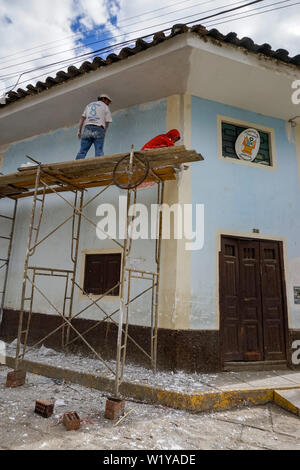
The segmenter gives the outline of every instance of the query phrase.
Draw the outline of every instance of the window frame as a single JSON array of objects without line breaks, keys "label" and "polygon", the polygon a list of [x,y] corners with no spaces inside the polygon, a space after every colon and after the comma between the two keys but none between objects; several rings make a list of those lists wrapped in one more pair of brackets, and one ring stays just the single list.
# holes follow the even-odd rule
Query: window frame
[{"label": "window frame", "polygon": [[[274,171],[277,170],[277,157],[276,152],[275,133],[274,128],[269,127],[236,119],[228,116],[221,115],[217,115],[218,142],[218,149],[219,159],[230,163],[234,163],[242,165],[249,166],[256,168],[261,168]],[[270,165],[266,165],[259,163],[244,161],[238,158],[239,157],[235,158],[223,156],[222,139],[222,123],[225,123],[248,128],[254,128],[269,135],[270,162]]]},{"label": "window frame", "polygon": [[[81,253],[81,261],[80,282],[80,286],[84,289],[85,277],[86,263],[87,255],[100,255],[119,254],[121,255],[120,272],[120,277],[122,269],[123,261],[123,253],[122,249],[97,249],[93,250],[83,250]],[[103,294],[85,294],[79,289],[79,299],[82,300],[92,299],[93,300],[99,299],[101,297],[104,302],[109,301],[120,301],[120,295],[107,295],[103,296]]]}]

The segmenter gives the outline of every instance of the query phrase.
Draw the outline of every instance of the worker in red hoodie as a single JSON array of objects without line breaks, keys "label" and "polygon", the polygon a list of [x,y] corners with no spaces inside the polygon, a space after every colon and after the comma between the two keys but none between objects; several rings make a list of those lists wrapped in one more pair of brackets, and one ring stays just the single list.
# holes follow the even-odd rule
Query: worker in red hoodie
[{"label": "worker in red hoodie", "polygon": [[[179,131],[177,129],[173,129],[166,133],[167,134],[162,134],[155,137],[149,141],[143,146],[141,150],[153,149],[166,147],[170,147],[174,146],[177,141],[181,138]],[[139,185],[137,189],[143,189],[151,187],[155,185],[155,183],[151,181],[149,182],[145,182]]]},{"label": "worker in red hoodie", "polygon": [[176,142],[181,139],[180,138],[180,134],[178,130],[177,129],[173,129],[164,134],[162,134],[155,137],[149,141],[143,146],[141,150],[160,148],[165,147],[174,146],[175,142]]}]

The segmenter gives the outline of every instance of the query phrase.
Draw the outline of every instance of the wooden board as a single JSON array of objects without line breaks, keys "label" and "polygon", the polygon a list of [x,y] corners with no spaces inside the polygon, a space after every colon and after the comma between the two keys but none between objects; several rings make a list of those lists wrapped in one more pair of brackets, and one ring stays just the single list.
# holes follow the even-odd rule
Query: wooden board
[{"label": "wooden board", "polygon": [[[112,176],[115,165],[129,153],[124,153],[94,158],[49,164],[41,164],[42,175],[41,178],[48,186],[59,192],[114,184]],[[142,155],[148,159],[150,168],[153,172],[148,175],[146,181],[156,181],[154,174],[164,181],[176,179],[176,169],[180,169],[182,164],[204,160],[202,156],[193,150],[188,150],[183,146],[179,146],[152,150],[148,150],[141,152],[135,152],[136,155]],[[17,172],[10,174],[0,176],[0,197],[8,197],[13,198],[28,197],[33,195],[33,193],[38,165],[19,168]],[[51,193],[51,188],[46,190]]]}]

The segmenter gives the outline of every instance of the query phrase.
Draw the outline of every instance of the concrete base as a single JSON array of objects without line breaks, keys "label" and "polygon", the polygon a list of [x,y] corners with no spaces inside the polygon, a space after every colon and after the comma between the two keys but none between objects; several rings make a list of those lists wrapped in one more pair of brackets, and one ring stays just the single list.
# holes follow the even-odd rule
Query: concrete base
[{"label": "concrete base", "polygon": [[299,416],[300,416],[300,389],[291,389],[287,390],[275,390],[274,393],[274,402],[279,406]]},{"label": "concrete base", "polygon": [[[120,387],[120,393],[126,397],[152,404],[156,403],[172,408],[195,412],[208,411],[220,411],[243,405],[261,405],[273,401],[274,390],[300,389],[300,373],[294,372],[281,374],[258,372],[237,372],[234,377],[224,371],[217,376],[213,374],[214,387],[210,386],[199,392],[196,387],[188,392],[183,392],[141,383],[131,382],[123,382]],[[63,369],[55,366],[25,360],[19,365],[29,372],[52,378],[59,378],[91,388],[97,389],[112,394],[115,386],[114,379],[68,369]],[[14,367],[14,358],[6,356],[7,367]]]},{"label": "concrete base", "polygon": [[105,414],[105,418],[113,420],[117,419],[123,415],[125,411],[125,399],[120,399],[112,397],[111,397],[107,399],[106,404]]}]

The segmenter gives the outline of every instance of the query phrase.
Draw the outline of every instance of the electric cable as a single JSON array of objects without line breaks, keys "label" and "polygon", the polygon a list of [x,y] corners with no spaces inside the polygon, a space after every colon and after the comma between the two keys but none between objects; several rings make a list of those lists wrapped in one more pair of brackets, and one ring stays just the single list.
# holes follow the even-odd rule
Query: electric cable
[{"label": "electric cable", "polygon": [[[102,52],[102,49],[101,49],[76,56],[63,60],[37,67],[33,69],[28,70],[24,71],[17,71],[11,74],[0,77],[0,79],[5,79],[14,76],[18,76],[18,74],[23,75],[27,73],[31,73],[32,71],[39,70],[43,68],[47,68],[53,65],[65,63],[77,59],[75,58],[85,57],[91,55],[95,53]],[[213,17],[239,9],[244,8],[253,4],[260,3],[266,0],[254,0],[249,3],[222,12],[216,13],[212,15],[192,21],[185,24],[189,24],[195,22],[202,21],[209,18]],[[154,27],[152,26],[140,29],[130,33],[132,34],[138,32],[147,30]],[[155,33],[151,33],[140,38],[142,39],[152,36]],[[161,31],[165,32],[171,29],[171,27],[165,29]],[[122,45],[125,43],[120,43],[115,45],[116,48],[118,45]],[[161,24],[153,26],[156,27],[161,26]],[[176,21],[183,19],[182,17]],[[20,82],[18,78],[17,84]],[[16,85],[12,88],[14,89]],[[164,25],[165,23],[161,23]]]},{"label": "electric cable", "polygon": [[[97,57],[97,53],[101,50],[96,50],[98,51],[93,51],[85,54],[58,62],[50,64],[27,71],[23,72],[19,77],[18,81],[13,88],[13,89],[19,84],[19,80],[21,76],[27,73],[30,73],[36,70],[39,70],[43,68],[48,68],[52,66],[61,63],[65,63],[71,61],[74,63],[82,62],[80,57],[88,55]],[[276,10],[285,8],[299,4],[299,2],[293,4],[267,10],[250,15],[249,16],[249,12],[253,11],[255,9],[249,10],[248,14],[242,17],[231,20],[223,21],[218,22],[220,23],[214,23],[213,25],[226,23],[230,21],[237,21],[235,20],[246,18],[250,16],[254,16]],[[209,17],[214,17],[240,8],[241,7],[237,7],[230,10],[212,15]],[[107,50],[110,48],[116,48],[126,43],[124,42],[111,46],[106,47],[108,48],[102,48]],[[276,5],[283,2],[289,0],[285,0],[274,4],[265,6],[260,8],[264,8]],[[242,7],[248,6],[254,3],[258,3],[263,0],[259,0],[257,1],[248,3],[247,5],[243,5]],[[43,75],[36,76],[31,78],[31,80],[46,75],[46,71]],[[137,38],[126,41],[127,44],[134,41],[140,38]],[[189,23],[205,20],[204,18],[199,20],[195,20]],[[150,34],[143,37],[144,38],[149,37],[153,35],[153,33]],[[27,83],[29,79],[28,79],[20,83]],[[172,28],[166,28],[164,31],[171,29]],[[228,16],[223,18],[228,18],[233,15]],[[47,74],[52,72],[52,70],[47,72]],[[74,59],[79,59],[74,62]]]},{"label": "electric cable", "polygon": [[[91,30],[81,31],[77,33],[52,41],[50,41],[41,45],[30,48],[24,49],[15,53],[5,56],[0,57],[0,60],[18,55],[24,56],[23,52],[28,52],[28,51],[41,48],[49,44],[53,44],[58,42],[65,41],[68,39],[82,36],[82,34],[88,33],[88,36],[94,34],[103,27],[103,23],[97,27]],[[173,4],[150,11],[137,15],[127,18],[119,20],[118,24],[128,21],[132,19],[144,17],[145,15],[166,9],[167,9],[180,4],[182,5],[182,0]],[[198,6],[206,4],[217,0],[207,0],[204,2],[195,4],[189,7],[185,7],[184,9],[192,8]],[[150,18],[145,21],[151,21],[154,18]],[[185,3],[192,1],[193,0],[185,0]],[[44,50],[50,50],[48,48]],[[243,1],[248,1],[246,0],[240,0]],[[31,53],[30,55],[35,54]],[[164,16],[166,15],[161,15]]]},{"label": "electric cable", "polygon": [[[209,24],[210,27],[215,26],[233,21],[238,21],[236,20],[247,18],[265,13],[291,7],[296,5],[300,4],[300,2],[296,2],[296,3],[271,9],[270,10],[266,10],[262,12],[251,14],[237,18],[211,24]],[[277,3],[281,3],[283,2],[279,2]],[[252,9],[251,11],[253,11]],[[233,16],[235,16],[234,14]]]},{"label": "electric cable", "polygon": [[[114,37],[110,37],[100,40],[85,44],[69,49],[57,52],[40,57],[36,59],[33,58],[29,60],[15,64],[10,65],[3,67],[1,67],[1,71],[4,70],[28,63],[32,63],[32,61],[37,60],[43,60],[47,58],[52,57],[69,52],[74,51],[91,46],[114,39],[125,36],[124,34]],[[224,7],[223,6],[200,12],[202,14],[217,10]],[[174,20],[177,21],[188,18],[199,15],[200,13],[195,13],[197,14],[189,15],[178,20]],[[244,0],[239,0],[238,2],[234,2],[226,5],[228,6],[235,5],[239,3],[246,1]],[[166,22],[159,25],[150,26],[146,29],[148,29],[166,24]],[[129,26],[135,26],[136,24],[140,24],[140,22],[136,23],[128,25]],[[144,30],[144,28],[134,32],[133,33]],[[125,34],[132,34],[130,32]],[[266,1],[264,0],[257,0],[260,1]],[[290,1],[292,0],[285,0]],[[156,19],[157,17],[153,18]]]}]

